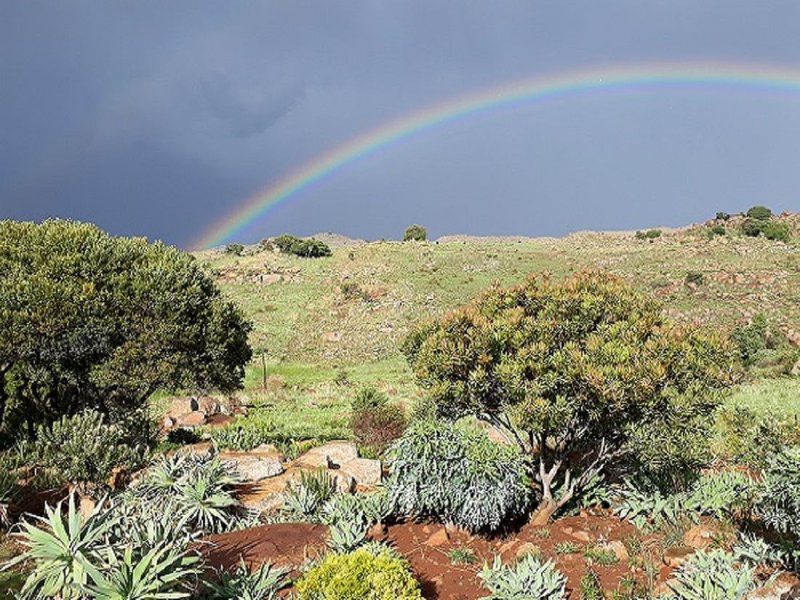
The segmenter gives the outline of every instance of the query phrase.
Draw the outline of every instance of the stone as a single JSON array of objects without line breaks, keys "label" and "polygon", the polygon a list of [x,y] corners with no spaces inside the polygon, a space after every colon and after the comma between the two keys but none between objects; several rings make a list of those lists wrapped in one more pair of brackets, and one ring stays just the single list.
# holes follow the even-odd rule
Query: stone
[{"label": "stone", "polygon": [[171,430],[176,427],[177,423],[175,419],[170,416],[166,416],[163,420],[162,424],[164,429],[168,431]]},{"label": "stone", "polygon": [[379,460],[359,458],[354,458],[341,465],[338,471],[345,473],[353,477],[357,485],[370,486],[375,486],[381,483],[382,469],[381,463]]},{"label": "stone", "polygon": [[798,360],[792,368],[791,371],[791,375],[794,376],[800,376],[800,360]]},{"label": "stone", "polygon": [[571,527],[564,527],[562,531],[566,535],[578,541],[585,543],[592,541],[592,537],[588,532],[581,530],[576,530]]},{"label": "stone", "polygon": [[696,550],[707,550],[714,542],[715,530],[701,523],[692,527],[685,532],[683,540],[685,545]]},{"label": "stone", "polygon": [[195,400],[196,401],[197,410],[206,414],[206,416],[216,415],[220,413],[221,406],[219,402],[215,399],[211,397],[202,397]]},{"label": "stone", "polygon": [[348,441],[333,441],[320,446],[313,448],[296,460],[298,464],[311,467],[320,467],[327,468],[340,466],[351,460],[358,458],[358,452],[355,444]]},{"label": "stone", "polygon": [[279,459],[275,457],[265,456],[250,456],[235,461],[237,471],[244,480],[250,482],[255,482],[277,476],[285,471]]},{"label": "stone", "polygon": [[541,555],[541,548],[535,544],[529,542],[525,542],[516,549],[515,556],[518,560],[527,555],[536,556]]},{"label": "stone", "polygon": [[449,541],[449,535],[444,527],[439,527],[424,543],[425,545],[433,547],[438,547],[447,544]]},{"label": "stone", "polygon": [[170,406],[166,414],[173,416],[185,414],[197,410],[197,404],[195,399],[190,397],[183,397],[179,398],[173,398],[170,403]]},{"label": "stone", "polygon": [[183,428],[192,429],[204,425],[206,422],[206,414],[200,411],[194,411],[182,415],[177,418],[177,426]]},{"label": "stone", "polygon": [[775,577],[768,580],[766,584],[757,588],[749,593],[746,597],[747,600],[795,600],[800,598],[800,582],[796,575],[786,572],[779,574]]},{"label": "stone", "polygon": [[130,479],[130,473],[125,467],[119,466],[113,469],[107,482],[108,487],[113,491],[122,489],[126,486]]},{"label": "stone", "polygon": [[693,548],[683,547],[668,548],[664,553],[663,562],[668,566],[674,568],[679,567],[686,562],[690,556],[692,556],[695,552]]}]

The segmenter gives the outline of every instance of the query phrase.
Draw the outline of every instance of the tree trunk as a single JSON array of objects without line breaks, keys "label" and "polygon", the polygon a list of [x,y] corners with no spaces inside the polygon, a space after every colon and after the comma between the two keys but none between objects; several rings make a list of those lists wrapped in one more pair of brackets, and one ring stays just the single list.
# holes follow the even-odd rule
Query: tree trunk
[{"label": "tree trunk", "polygon": [[558,503],[551,499],[543,499],[539,504],[535,512],[531,516],[530,523],[534,526],[543,526],[547,525],[552,517],[559,507]]}]

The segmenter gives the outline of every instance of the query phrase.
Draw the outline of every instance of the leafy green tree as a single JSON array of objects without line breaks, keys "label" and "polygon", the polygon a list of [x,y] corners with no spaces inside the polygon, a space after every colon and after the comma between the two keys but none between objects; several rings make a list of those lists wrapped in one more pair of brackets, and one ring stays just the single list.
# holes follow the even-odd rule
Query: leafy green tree
[{"label": "leafy green tree", "polygon": [[151,244],[141,238],[113,238],[92,225],[54,219],[40,224],[0,221],[0,418],[7,433],[25,422],[31,435],[36,423],[46,422],[90,408],[111,416],[111,422],[123,419],[131,410],[141,406],[154,391],[163,388],[192,388],[230,390],[240,387],[251,352],[247,339],[250,326],[235,306],[224,300],[212,280],[205,274],[192,256],[160,243]]},{"label": "leafy green tree", "polygon": [[[697,448],[704,446],[719,398],[715,392],[729,384],[735,371],[728,344],[697,332],[670,327],[664,320],[658,304],[634,291],[622,281],[604,273],[582,273],[557,283],[548,277],[533,277],[520,286],[509,288],[494,287],[471,304],[415,329],[403,346],[420,384],[427,388],[440,416],[456,419],[470,414],[490,423],[532,457],[540,501],[535,522],[542,523],[595,480],[606,467],[642,448],[650,451],[635,456],[660,472],[681,469],[698,461]],[[651,449],[647,440],[658,440]]]},{"label": "leafy green tree", "polygon": [[758,205],[752,207],[747,211],[746,216],[751,219],[762,220],[770,220],[772,217],[772,210],[767,207]]},{"label": "leafy green tree", "polygon": [[403,241],[427,241],[427,230],[423,227],[419,225],[415,224],[408,227],[404,232]]}]

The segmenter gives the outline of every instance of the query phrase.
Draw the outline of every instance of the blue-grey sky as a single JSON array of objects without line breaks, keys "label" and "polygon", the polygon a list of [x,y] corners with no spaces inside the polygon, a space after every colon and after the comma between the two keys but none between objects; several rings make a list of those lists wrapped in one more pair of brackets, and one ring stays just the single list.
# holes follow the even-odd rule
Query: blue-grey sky
[{"label": "blue-grey sky", "polygon": [[[0,218],[39,219],[53,216],[92,221],[113,233],[142,235],[184,246],[262,187],[326,151],[385,122],[447,99],[518,80],[595,67],[678,61],[757,63],[800,69],[800,3],[795,0],[695,0],[365,1],[345,0],[228,1],[0,0]],[[621,93],[584,95],[454,123],[384,151],[303,192],[240,234],[243,242],[285,232],[305,234],[328,230],[365,238],[396,237],[413,221],[426,225],[433,236],[455,233],[557,235],[580,229],[628,229],[702,221],[720,210],[735,212],[760,202],[780,211],[800,209],[800,95],[662,88]]]}]

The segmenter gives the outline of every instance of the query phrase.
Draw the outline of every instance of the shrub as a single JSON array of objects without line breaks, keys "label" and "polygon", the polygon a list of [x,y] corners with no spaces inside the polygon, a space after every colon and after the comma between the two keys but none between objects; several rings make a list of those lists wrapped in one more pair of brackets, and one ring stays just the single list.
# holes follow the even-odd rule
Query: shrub
[{"label": "shrub", "polygon": [[735,373],[731,348],[722,340],[697,330],[684,330],[669,325],[656,302],[640,294],[619,279],[605,273],[581,273],[558,283],[547,277],[532,277],[524,284],[507,289],[496,286],[469,305],[414,329],[403,348],[421,385],[427,389],[441,416],[456,418],[471,415],[491,423],[533,459],[540,502],[534,524],[541,524],[576,496],[605,469],[627,453],[653,473],[674,473],[698,466],[708,453],[708,434],[722,389],[731,384]]},{"label": "shrub", "polygon": [[404,232],[403,241],[427,241],[427,231],[424,227],[415,224],[408,227]]},{"label": "shrub", "polygon": [[754,571],[752,567],[744,565],[738,565],[734,556],[721,550],[715,550],[708,552],[702,550],[697,552],[679,568],[675,572],[675,581],[668,584],[672,592],[671,597],[683,600],[743,600],[754,587]]},{"label": "shrub", "polygon": [[768,328],[766,316],[762,314],[757,314],[749,324],[736,327],[731,334],[731,339],[738,348],[740,357],[746,366],[754,364],[760,352],[767,348]]},{"label": "shrub", "polygon": [[770,416],[761,415],[741,406],[722,408],[717,417],[717,431],[715,438],[716,454],[722,458],[754,469],[761,470],[766,467],[769,457],[778,452],[788,443],[796,440],[790,424],[784,423]]},{"label": "shrub", "polygon": [[387,485],[394,504],[402,514],[435,516],[463,527],[471,531],[494,530],[526,511],[530,500],[530,482],[524,457],[515,447],[498,444],[489,440],[484,432],[462,426],[454,426],[444,422],[421,421],[411,425],[404,435],[391,446],[386,456],[392,472]]},{"label": "shrub", "polygon": [[781,533],[788,534],[796,539],[800,538],[800,447],[790,447],[770,457],[767,462],[767,466],[762,475],[762,480],[760,488],[760,497],[756,509],[756,513],[763,521],[767,525]]},{"label": "shrub", "polygon": [[330,530],[329,546],[336,552],[350,552],[365,543],[368,530],[372,526],[383,521],[391,512],[391,506],[388,494],[384,491],[372,494],[339,494],[334,496],[323,505],[320,518],[321,522],[329,526]]},{"label": "shrub", "polygon": [[750,237],[756,237],[760,236],[767,222],[759,219],[747,218],[742,222],[741,229],[743,234]]},{"label": "shrub", "polygon": [[386,405],[377,407],[361,409],[353,412],[351,417],[350,424],[357,444],[375,456],[382,456],[389,446],[401,436],[406,426],[406,419],[403,410],[395,405]]},{"label": "shrub", "polygon": [[711,227],[709,231],[714,236],[722,236],[726,235],[727,231],[726,227],[722,225],[716,224]]},{"label": "shrub", "polygon": [[783,222],[773,220],[765,224],[762,229],[762,233],[767,240],[787,242],[790,240],[790,228],[788,224]]},{"label": "shrub", "polygon": [[295,588],[300,600],[421,600],[422,596],[417,582],[414,578],[407,563],[387,549],[379,548],[374,552],[362,548],[346,554],[330,554],[317,566],[308,571],[296,584]]},{"label": "shrub", "polygon": [[274,244],[279,248],[282,253],[308,258],[331,256],[331,251],[327,244],[314,238],[304,239],[285,234],[278,237],[273,240]]},{"label": "shrub", "polygon": [[730,337],[737,348],[744,366],[750,368],[757,368],[761,373],[776,375],[788,374],[798,358],[798,351],[792,345],[784,333],[777,327],[770,324],[764,314],[756,314],[749,324],[740,325],[733,329]]},{"label": "shrub", "polygon": [[242,244],[234,243],[232,244],[228,244],[225,248],[225,253],[230,254],[237,256],[241,256],[244,250],[244,246]]},{"label": "shrub", "polygon": [[31,461],[56,472],[67,481],[78,486],[85,492],[90,488],[104,487],[115,467],[123,467],[132,471],[143,465],[147,449],[141,446],[131,446],[119,426],[107,424],[103,415],[92,409],[71,417],[64,416],[49,427],[41,425],[37,428],[35,441],[28,448]]},{"label": "shrub", "polygon": [[210,593],[207,600],[273,600],[278,598],[277,592],[285,586],[284,579],[286,574],[284,570],[275,568],[269,563],[263,563],[259,568],[252,572],[242,559],[239,566],[231,572],[222,572],[219,577],[219,582],[207,582]]},{"label": "shrub", "polygon": [[746,213],[746,216],[751,219],[760,220],[770,220],[772,217],[772,210],[764,206],[757,206],[759,205],[751,207]]},{"label": "shrub", "polygon": [[567,578],[556,569],[554,564],[550,561],[543,562],[539,559],[531,555],[524,555],[513,567],[501,564],[500,557],[496,557],[492,566],[485,566],[479,576],[490,592],[487,600],[563,600],[567,599],[566,588]]},{"label": "shrub", "polygon": [[657,238],[661,237],[662,233],[661,230],[655,229],[644,231],[637,231],[635,237],[642,240],[653,240]]},{"label": "shrub", "polygon": [[717,220],[726,221],[730,220],[731,216],[729,213],[725,212],[717,212],[715,218]]},{"label": "shrub", "polygon": [[743,563],[756,567],[774,568],[779,567],[784,564],[787,558],[786,553],[779,548],[769,543],[760,537],[753,534],[744,533],[740,533],[739,538],[733,548],[732,552],[737,561]]},{"label": "shrub", "polygon": [[705,277],[703,273],[694,271],[689,271],[685,277],[685,283],[688,285],[693,285],[698,286],[702,285],[705,281]]},{"label": "shrub", "polygon": [[383,392],[373,386],[366,386],[359,389],[351,403],[353,412],[360,412],[360,411],[384,407],[388,402],[388,396]]},{"label": "shrub", "polygon": [[47,423],[90,407],[109,416],[125,415],[142,406],[155,390],[197,388],[231,391],[240,387],[251,352],[247,339],[250,327],[236,307],[224,299],[215,283],[191,255],[160,243],[150,244],[142,238],[114,238],[92,225],[53,220],[41,224],[0,221],[0,399],[0,417],[5,430],[15,430],[25,424],[31,438],[36,424]]}]

